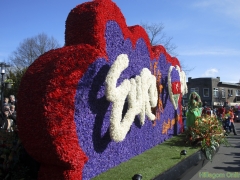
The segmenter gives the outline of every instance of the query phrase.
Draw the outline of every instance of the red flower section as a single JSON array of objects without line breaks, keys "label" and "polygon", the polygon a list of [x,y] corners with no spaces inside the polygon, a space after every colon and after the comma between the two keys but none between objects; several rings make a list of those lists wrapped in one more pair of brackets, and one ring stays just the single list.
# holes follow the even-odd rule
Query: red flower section
[{"label": "red flower section", "polygon": [[181,86],[180,82],[172,82],[172,90],[173,94],[181,94]]},{"label": "red flower section", "polygon": [[39,58],[30,66],[23,78],[20,86],[18,106],[18,118],[19,136],[23,142],[24,146],[31,156],[41,163],[41,166],[39,174],[39,179],[79,179],[82,175],[82,169],[87,159],[86,155],[79,146],[78,138],[76,132],[76,126],[74,122],[74,98],[78,82],[81,78],[89,65],[99,57],[105,56],[100,51],[88,45],[80,45],[74,46],[64,47],[60,49],[50,51]]},{"label": "red flower section", "polygon": [[157,58],[161,55],[159,54],[163,54],[165,55],[168,62],[171,63],[172,67],[173,66],[179,65],[177,66],[181,67],[179,62],[177,58],[173,57],[172,57],[167,53],[165,48],[161,45],[159,45],[151,47],[152,57],[156,59],[159,59]]},{"label": "red flower section", "polygon": [[126,26],[126,21],[119,8],[115,3],[110,0],[95,0],[95,1],[83,3],[84,4],[79,5],[70,12],[68,16],[66,22],[65,39],[65,43],[68,47],[68,45],[85,44],[89,44],[99,49],[102,49],[105,54],[106,50],[106,43],[104,34],[105,34],[106,23],[111,20],[116,21],[121,28],[125,39],[130,38],[134,46],[136,44],[137,40],[141,38],[144,39],[148,47],[150,53],[150,57],[153,58],[153,54],[152,54],[150,42],[148,36],[146,32],[142,27],[138,25],[129,27]]}]

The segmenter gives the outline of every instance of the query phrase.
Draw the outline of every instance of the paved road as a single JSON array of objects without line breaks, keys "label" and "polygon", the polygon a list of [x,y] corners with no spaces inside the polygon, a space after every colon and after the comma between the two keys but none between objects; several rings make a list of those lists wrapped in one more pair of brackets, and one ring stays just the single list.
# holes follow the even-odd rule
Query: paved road
[{"label": "paved road", "polygon": [[208,161],[202,162],[191,168],[187,171],[180,177],[179,176],[179,180],[205,180],[209,179],[222,180],[232,179],[232,180],[236,179],[240,179],[240,123],[235,123],[235,125],[238,135],[233,135],[233,133],[228,136],[228,139],[229,143],[233,146],[229,147],[228,147],[221,145],[218,152],[217,152],[213,158],[212,162]]}]

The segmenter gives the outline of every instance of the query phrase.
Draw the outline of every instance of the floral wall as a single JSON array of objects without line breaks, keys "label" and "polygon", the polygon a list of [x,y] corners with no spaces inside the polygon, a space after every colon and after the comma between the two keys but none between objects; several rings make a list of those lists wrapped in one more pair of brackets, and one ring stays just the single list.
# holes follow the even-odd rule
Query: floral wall
[{"label": "floral wall", "polygon": [[115,3],[110,0],[97,0],[80,4],[71,10],[66,20],[65,43],[64,47],[50,51],[39,57],[28,69],[22,80],[18,96],[18,117],[19,135],[28,153],[41,164],[38,179],[90,179],[128,160],[161,143],[172,136],[181,132],[183,128],[181,113],[181,97],[186,91],[185,75],[181,68],[178,59],[170,56],[162,45],[151,47],[147,34],[141,26],[128,27],[120,10]]}]

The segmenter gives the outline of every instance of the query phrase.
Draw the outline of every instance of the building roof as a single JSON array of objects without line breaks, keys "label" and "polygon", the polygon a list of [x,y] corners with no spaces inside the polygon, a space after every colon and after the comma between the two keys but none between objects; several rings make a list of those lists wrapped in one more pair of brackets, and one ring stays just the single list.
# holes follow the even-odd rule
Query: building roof
[{"label": "building roof", "polygon": [[239,83],[235,83],[223,82],[219,82],[219,84],[224,85],[228,85],[229,87],[229,85],[233,86],[237,86],[240,87]]}]

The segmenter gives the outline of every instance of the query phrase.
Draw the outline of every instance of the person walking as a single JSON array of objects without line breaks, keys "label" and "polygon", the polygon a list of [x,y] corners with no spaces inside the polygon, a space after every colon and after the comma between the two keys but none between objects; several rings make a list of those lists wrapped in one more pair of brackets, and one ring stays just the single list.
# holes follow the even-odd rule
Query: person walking
[{"label": "person walking", "polygon": [[[224,116],[226,123],[229,123],[227,128],[229,129],[226,129],[230,131],[229,132],[228,134],[232,132],[233,130],[234,135],[237,135],[234,122],[234,114],[229,106],[226,106],[225,108],[225,112]],[[229,119],[229,122],[226,121]]]}]

